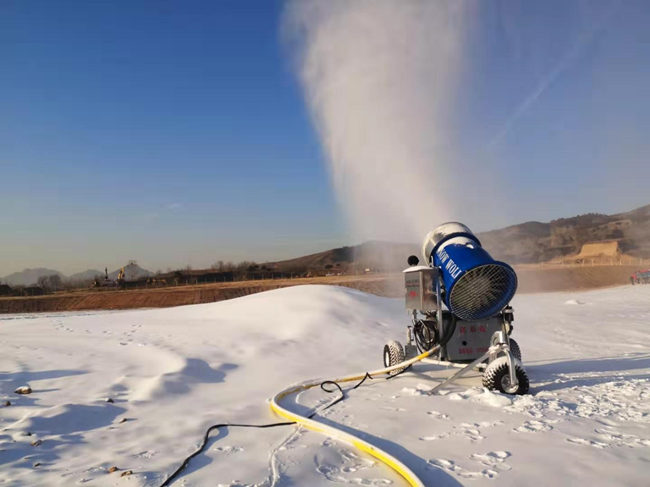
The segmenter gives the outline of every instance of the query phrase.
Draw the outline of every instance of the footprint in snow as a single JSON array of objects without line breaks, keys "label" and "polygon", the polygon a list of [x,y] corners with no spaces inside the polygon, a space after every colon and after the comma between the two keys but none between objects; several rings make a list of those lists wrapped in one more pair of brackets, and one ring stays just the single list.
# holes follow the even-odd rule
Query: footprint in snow
[{"label": "footprint in snow", "polygon": [[632,434],[626,434],[609,427],[596,428],[594,431],[600,439],[606,442],[608,446],[619,447],[630,447],[628,448],[646,447],[650,446],[650,439],[642,438]]},{"label": "footprint in snow", "polygon": [[240,447],[232,446],[224,446],[220,447],[217,447],[212,450],[228,455],[229,455],[237,453],[244,451],[244,448]]},{"label": "footprint in snow", "polygon": [[399,407],[382,406],[380,409],[393,412],[405,412],[408,411],[404,408]]},{"label": "footprint in snow", "polygon": [[430,391],[431,391],[432,387],[424,384],[417,384],[415,388],[405,387],[401,390],[401,394],[405,395],[416,396],[425,396],[429,395]]},{"label": "footprint in snow", "polygon": [[491,479],[497,477],[500,473],[492,468],[486,468],[479,471],[475,471],[464,468],[457,464],[452,460],[440,458],[438,459],[431,459],[428,461],[428,465],[434,468],[438,468],[454,474],[462,478],[474,479],[483,478]]},{"label": "footprint in snow", "polygon": [[460,436],[473,442],[480,441],[486,438],[476,426],[480,424],[475,424],[463,423],[459,429],[453,426],[453,431],[435,435],[418,437],[422,441],[433,441],[448,438],[451,436]]},{"label": "footprint in snow", "polygon": [[482,464],[495,469],[503,471],[508,471],[512,469],[512,467],[504,461],[511,456],[511,453],[507,451],[492,451],[484,454],[475,453],[470,456],[471,459]]},{"label": "footprint in snow", "polygon": [[347,484],[373,486],[384,486],[392,484],[391,480],[380,478],[369,479],[366,474],[362,477],[351,477],[355,474],[359,475],[360,471],[365,470],[376,465],[375,461],[359,456],[355,452],[341,448],[334,442],[329,439],[323,441],[322,445],[327,448],[320,451],[314,456],[314,460],[316,471],[330,481],[339,484]]},{"label": "footprint in snow", "polygon": [[156,455],[157,453],[158,452],[154,450],[150,451],[146,450],[137,454],[136,456],[142,458],[149,459]]},{"label": "footprint in snow", "polygon": [[433,410],[426,413],[435,419],[445,420],[449,420],[450,418],[448,414],[443,413]]},{"label": "footprint in snow", "polygon": [[441,439],[445,439],[450,437],[450,433],[443,433],[443,434],[431,436],[426,436],[420,437],[418,438],[422,441],[433,441]]},{"label": "footprint in snow", "polygon": [[618,426],[618,423],[614,421],[607,418],[596,418],[595,421],[599,423],[609,427],[613,427]]},{"label": "footprint in snow", "polygon": [[465,423],[460,426],[463,427],[462,436],[471,441],[479,441],[486,438],[482,436],[480,430],[467,423]]},{"label": "footprint in snow", "polygon": [[521,426],[512,429],[514,432],[525,433],[535,433],[545,431],[549,431],[554,428],[546,421],[542,420],[530,420],[524,422]]},{"label": "footprint in snow", "polygon": [[577,437],[570,437],[565,441],[575,444],[587,446],[591,446],[596,448],[601,449],[608,447],[609,445],[605,443],[595,441]]}]

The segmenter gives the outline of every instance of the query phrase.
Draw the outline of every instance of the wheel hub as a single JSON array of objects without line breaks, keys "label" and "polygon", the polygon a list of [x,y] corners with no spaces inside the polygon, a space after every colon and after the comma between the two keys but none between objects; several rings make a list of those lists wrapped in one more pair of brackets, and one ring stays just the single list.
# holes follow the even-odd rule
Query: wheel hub
[{"label": "wheel hub", "polygon": [[506,373],[501,379],[501,386],[504,392],[508,393],[509,394],[513,394],[517,392],[519,385],[515,386],[512,385],[510,379],[509,374]]}]

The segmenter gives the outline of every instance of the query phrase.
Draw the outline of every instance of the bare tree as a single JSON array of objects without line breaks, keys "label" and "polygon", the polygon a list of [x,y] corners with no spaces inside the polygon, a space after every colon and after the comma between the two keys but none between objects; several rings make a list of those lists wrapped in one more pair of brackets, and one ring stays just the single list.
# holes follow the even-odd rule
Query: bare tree
[{"label": "bare tree", "polygon": [[51,275],[39,277],[37,282],[38,286],[39,286],[45,290],[50,291],[56,291],[63,288],[63,282],[61,277],[56,274]]}]

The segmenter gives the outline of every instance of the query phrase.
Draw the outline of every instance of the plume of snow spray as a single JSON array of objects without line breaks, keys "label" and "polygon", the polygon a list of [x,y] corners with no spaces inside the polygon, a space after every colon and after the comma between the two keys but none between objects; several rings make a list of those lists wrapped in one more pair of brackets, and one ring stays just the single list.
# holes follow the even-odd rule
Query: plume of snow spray
[{"label": "plume of snow spray", "polygon": [[285,22],[295,52],[297,69],[330,169],[340,202],[348,215],[354,237],[362,239],[374,238],[416,242],[434,225],[449,218],[449,209],[445,205],[453,180],[449,165],[449,148],[445,134],[455,90],[461,71],[463,24],[468,12],[462,2],[373,0],[339,1],[300,0],[287,3]]}]

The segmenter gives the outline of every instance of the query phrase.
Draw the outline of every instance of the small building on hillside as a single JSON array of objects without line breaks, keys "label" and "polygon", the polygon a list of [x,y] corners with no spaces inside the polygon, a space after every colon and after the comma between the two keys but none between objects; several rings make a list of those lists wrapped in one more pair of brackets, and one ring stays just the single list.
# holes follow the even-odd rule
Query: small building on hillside
[{"label": "small building on hillside", "polygon": [[620,257],[622,253],[620,249],[618,240],[604,240],[602,241],[590,242],[583,244],[580,252],[576,257],[576,263],[584,262],[589,260],[593,260],[595,261],[616,259]]}]

